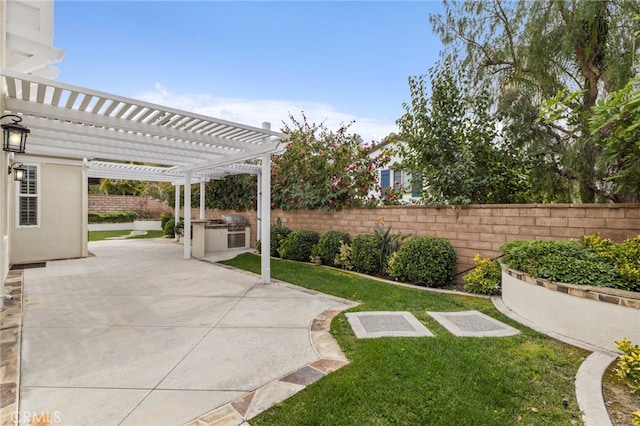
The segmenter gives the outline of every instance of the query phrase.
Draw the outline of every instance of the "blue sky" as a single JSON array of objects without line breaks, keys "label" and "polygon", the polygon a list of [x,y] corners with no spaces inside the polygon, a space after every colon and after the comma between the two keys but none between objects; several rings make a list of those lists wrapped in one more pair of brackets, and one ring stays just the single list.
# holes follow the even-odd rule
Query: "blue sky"
[{"label": "blue sky", "polygon": [[407,77],[425,73],[436,63],[441,46],[428,21],[429,14],[443,11],[440,1],[357,1],[351,2],[335,1],[233,2],[211,1],[77,1],[57,0],[54,4],[54,45],[66,52],[60,67],[59,81],[257,126],[264,121],[271,121],[273,130],[280,129],[290,113],[299,119],[303,110],[311,122],[325,121],[329,128],[336,129],[340,122],[357,121],[351,131],[361,134],[365,140],[378,140],[396,129],[395,122],[404,112],[402,103],[410,101]]}]

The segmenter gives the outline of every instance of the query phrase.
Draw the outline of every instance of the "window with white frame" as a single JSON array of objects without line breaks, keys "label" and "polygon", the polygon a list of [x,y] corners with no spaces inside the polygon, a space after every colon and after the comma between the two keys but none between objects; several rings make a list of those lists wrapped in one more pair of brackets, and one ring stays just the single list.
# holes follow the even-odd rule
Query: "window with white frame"
[{"label": "window with white frame", "polygon": [[21,182],[17,182],[18,188],[17,195],[18,197],[17,210],[18,227],[39,226],[39,183],[38,174],[39,168],[36,166],[25,165],[26,172],[24,178]]}]

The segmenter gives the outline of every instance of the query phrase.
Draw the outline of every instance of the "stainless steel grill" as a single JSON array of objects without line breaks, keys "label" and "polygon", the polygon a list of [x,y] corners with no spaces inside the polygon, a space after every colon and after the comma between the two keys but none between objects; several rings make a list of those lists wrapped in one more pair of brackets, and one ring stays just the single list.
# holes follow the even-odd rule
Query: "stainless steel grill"
[{"label": "stainless steel grill", "polygon": [[229,215],[225,216],[222,216],[222,222],[227,225],[227,248],[234,248],[245,247],[246,237],[245,232],[246,224],[246,220],[240,215]]},{"label": "stainless steel grill", "polygon": [[239,215],[229,215],[225,216],[222,216],[222,222],[226,224],[229,232],[244,231],[246,227],[246,221],[243,216]]}]

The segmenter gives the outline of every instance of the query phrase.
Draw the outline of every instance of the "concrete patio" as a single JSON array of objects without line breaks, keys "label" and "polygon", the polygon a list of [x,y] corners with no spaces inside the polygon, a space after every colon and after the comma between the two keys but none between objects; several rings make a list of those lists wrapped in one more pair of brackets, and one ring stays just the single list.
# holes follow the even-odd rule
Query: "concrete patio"
[{"label": "concrete patio", "polygon": [[22,327],[22,347],[20,413],[47,413],[54,424],[147,425],[178,425],[193,422],[200,424],[239,424],[348,362],[328,332],[329,320],[341,310],[353,306],[350,302],[300,289],[283,283],[261,284],[258,276],[201,261],[181,259],[182,246],[167,240],[104,241],[89,244],[94,257],[48,262],[45,268],[27,269],[24,273],[24,315]]}]

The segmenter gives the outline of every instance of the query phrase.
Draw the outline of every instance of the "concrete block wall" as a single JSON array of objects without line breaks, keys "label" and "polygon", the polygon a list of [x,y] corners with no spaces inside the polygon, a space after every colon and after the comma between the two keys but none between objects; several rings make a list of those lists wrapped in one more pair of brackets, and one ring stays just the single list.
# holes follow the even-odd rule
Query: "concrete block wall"
[{"label": "concrete block wall", "polygon": [[[353,236],[372,233],[376,223],[382,222],[385,227],[391,225],[394,232],[419,236],[429,235],[447,239],[453,244],[457,253],[457,272],[461,273],[474,267],[473,257],[478,254],[492,259],[501,255],[499,248],[508,241],[519,239],[562,239],[577,238],[597,232],[604,238],[610,238],[618,242],[640,235],[640,204],[528,204],[524,205],[472,205],[461,208],[421,206],[389,206],[372,209],[347,209],[340,211],[296,210],[291,211],[271,210],[271,220],[274,224],[279,217],[283,225],[295,230],[310,229],[321,234],[330,230],[342,230]],[[141,209],[159,217],[161,211],[174,212],[167,204],[147,197],[103,196],[89,195],[89,211],[116,211]],[[205,217],[209,219],[217,219],[226,214],[239,214],[245,217],[251,228],[251,246],[254,247],[257,236],[257,211],[237,211],[207,210]],[[199,208],[192,207],[192,218],[199,218]]]},{"label": "concrete block wall", "polygon": [[471,205],[463,208],[412,206],[390,206],[371,209],[352,209],[335,212],[326,212],[302,210],[289,211],[273,210],[272,215],[273,222],[280,216],[283,225],[293,229],[311,229],[320,233],[330,230],[343,230],[353,236],[372,232],[376,223],[383,222],[385,227],[391,225],[395,232],[410,233],[414,236],[430,235],[447,239],[453,244],[457,253],[457,273],[474,267],[473,257],[478,254],[494,259],[500,255],[499,248],[508,241],[519,239],[562,239],[577,238],[597,232],[604,238],[620,241],[640,235],[640,204],[537,204],[533,205]]},{"label": "concrete block wall", "polygon": [[136,212],[140,218],[145,218],[159,220],[162,212],[168,212],[173,214],[173,208],[166,203],[151,197],[143,196],[122,196],[114,195],[88,194],[88,211],[104,212],[129,211]]}]

